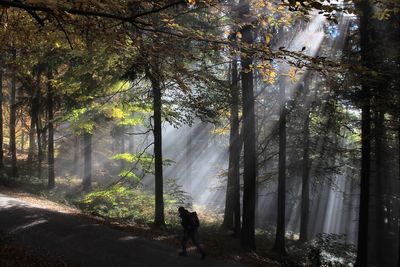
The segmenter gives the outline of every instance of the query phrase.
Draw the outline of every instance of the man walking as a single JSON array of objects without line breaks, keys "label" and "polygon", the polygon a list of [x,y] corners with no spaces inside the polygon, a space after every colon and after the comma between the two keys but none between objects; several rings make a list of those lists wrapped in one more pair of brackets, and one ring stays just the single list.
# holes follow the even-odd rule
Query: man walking
[{"label": "man walking", "polygon": [[201,259],[204,260],[206,256],[206,255],[198,242],[198,233],[199,221],[196,212],[191,212],[191,213],[183,207],[178,207],[179,216],[181,219],[181,224],[183,228],[183,236],[181,246],[182,244],[182,251],[178,254],[181,256],[187,256],[186,245],[189,239],[191,239],[192,243],[196,246],[198,250],[201,255]]}]

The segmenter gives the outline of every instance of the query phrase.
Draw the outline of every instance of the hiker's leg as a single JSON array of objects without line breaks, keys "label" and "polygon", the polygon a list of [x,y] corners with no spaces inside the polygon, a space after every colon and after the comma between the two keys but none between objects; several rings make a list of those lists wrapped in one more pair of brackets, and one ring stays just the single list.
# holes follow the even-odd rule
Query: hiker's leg
[{"label": "hiker's leg", "polygon": [[190,237],[193,243],[197,248],[201,255],[202,254],[203,256],[204,252],[200,244],[199,243],[198,237],[198,233],[199,232],[195,231],[190,234]]},{"label": "hiker's leg", "polygon": [[186,247],[187,242],[189,239],[188,233],[185,230],[183,236],[181,243],[182,249],[182,250],[181,254],[184,255],[186,255],[187,254]]}]

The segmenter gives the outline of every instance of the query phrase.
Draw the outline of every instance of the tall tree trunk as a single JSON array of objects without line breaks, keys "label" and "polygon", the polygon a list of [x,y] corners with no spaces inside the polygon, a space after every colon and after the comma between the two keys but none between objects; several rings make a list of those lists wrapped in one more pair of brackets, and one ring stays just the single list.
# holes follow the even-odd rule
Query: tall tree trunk
[{"label": "tall tree trunk", "polygon": [[80,139],[78,135],[75,135],[74,137],[73,150],[74,148],[73,164],[73,174],[79,176],[79,163],[80,147]]},{"label": "tall tree trunk", "polygon": [[239,237],[241,230],[241,218],[240,195],[240,157],[242,145],[242,140],[239,133],[239,96],[238,79],[239,81],[237,63],[236,59],[233,63],[232,72],[232,87],[231,91],[232,103],[232,107],[231,111],[233,115],[232,114],[231,128],[232,126],[233,136],[232,152],[230,155],[230,159],[232,156],[232,169],[233,193],[233,202],[234,224],[234,233],[235,237]]},{"label": "tall tree trunk", "polygon": [[161,99],[162,95],[160,83],[158,75],[159,75],[158,66],[153,66],[153,72],[149,76],[152,85],[153,99],[153,106],[154,114],[153,112],[154,126],[153,132],[154,136],[154,146],[155,168],[155,217],[154,224],[157,226],[161,226],[165,225],[164,210],[163,187],[163,176],[162,153],[162,125],[161,112],[162,104]]},{"label": "tall tree trunk", "polygon": [[[10,142],[11,164],[11,174],[14,178],[18,176],[17,167],[16,145],[16,78],[15,67],[12,72],[11,83],[10,105],[10,128],[9,126],[10,134]],[[12,51],[12,56],[13,64],[16,64],[16,51],[14,48]]]},{"label": "tall tree trunk", "polygon": [[[256,174],[257,176],[256,164],[257,160],[255,144],[255,125],[254,102],[253,79],[253,72],[251,68],[252,62],[252,56],[243,48],[241,61],[242,73],[243,125],[244,158],[243,197],[243,213],[241,239],[241,243],[242,247],[253,250],[255,250],[255,208],[256,186]],[[242,42],[248,45],[253,44],[253,38],[252,25],[246,24],[241,28]],[[239,5],[240,5],[239,16],[242,21],[245,21],[248,17],[250,13],[250,6],[247,0],[240,0]]]},{"label": "tall tree trunk", "polygon": [[[361,120],[361,167],[360,200],[359,216],[358,235],[357,253],[356,266],[362,267],[367,266],[368,260],[368,247],[369,201],[370,171],[370,152],[371,146],[370,142],[371,134],[371,119],[370,102],[371,88],[367,81],[366,77],[362,77],[362,104],[361,113],[362,111]],[[370,4],[368,0],[363,0],[360,4],[362,14],[360,18],[360,37],[361,59],[363,65],[368,68],[370,65],[368,57],[369,49],[369,22],[372,12]]]},{"label": "tall tree trunk", "polygon": [[[235,62],[231,62],[229,70],[232,78],[231,89],[231,97],[230,102],[231,100],[230,128],[229,149],[228,177],[227,182],[225,202],[224,219],[222,225],[225,229],[233,229],[234,221],[234,198],[233,200],[234,190],[233,171],[234,167],[233,156],[234,158],[233,152],[235,133],[238,130],[235,124],[234,128],[233,122],[235,114],[233,99],[234,95],[233,90],[233,76],[234,76],[233,72],[234,64],[238,64]],[[237,67],[236,70],[237,73]],[[237,109],[237,103],[236,106]]]},{"label": "tall tree trunk", "polygon": [[[129,135],[128,146],[129,153],[133,154],[134,152],[134,135],[132,134],[133,135]],[[134,132],[134,128],[135,127],[131,126],[128,128],[131,130],[128,130],[132,133]]]},{"label": "tall tree trunk", "polygon": [[48,177],[48,188],[54,188],[55,184],[54,161],[54,135],[53,120],[54,116],[53,111],[54,110],[53,103],[53,90],[52,86],[51,81],[53,78],[52,72],[49,68],[47,75],[48,82],[47,85],[47,102],[48,124]]},{"label": "tall tree trunk", "polygon": [[[125,153],[125,134],[126,128],[125,126],[121,126],[121,130],[120,143],[121,141],[120,146],[121,144],[120,148],[120,152],[121,154]],[[120,168],[122,172],[126,167],[126,162],[125,160],[121,160],[120,164]]]},{"label": "tall tree trunk", "polygon": [[237,60],[232,61],[231,74],[232,74],[231,95],[231,102],[230,131],[229,154],[229,158],[228,179],[226,201],[224,220],[224,227],[229,229],[233,228],[235,237],[239,237],[241,229],[241,222],[240,218],[241,214],[240,203],[240,158],[241,146],[242,144],[239,132],[239,99],[238,76]]},{"label": "tall tree trunk", "polygon": [[308,241],[309,236],[308,232],[309,226],[309,206],[310,172],[310,167],[311,169],[309,150],[310,152],[310,117],[312,106],[312,99],[310,99],[310,95],[309,80],[313,73],[308,72],[304,78],[304,83],[303,90],[299,90],[304,92],[302,99],[304,107],[304,113],[303,136],[303,145],[302,168],[302,180],[301,203],[301,207],[300,234],[300,242],[304,242]]},{"label": "tall tree trunk", "polygon": [[186,172],[187,186],[189,194],[192,194],[192,189],[193,191],[192,185],[192,181],[193,177],[192,172],[192,162],[193,158],[192,154],[193,146],[192,142],[193,140],[192,134],[193,136],[193,130],[189,125],[189,129],[187,130],[186,147],[185,154],[186,160],[185,158],[186,164]]},{"label": "tall tree trunk", "polygon": [[278,194],[277,217],[277,226],[275,243],[274,248],[282,257],[286,254],[285,247],[285,215],[286,175],[286,112],[285,87],[283,81],[280,84],[280,91],[279,95],[280,101],[279,133],[279,158],[278,169],[279,167],[278,176]]},{"label": "tall tree trunk", "polygon": [[28,165],[30,170],[32,170],[32,166],[34,158],[35,148],[36,147],[35,140],[35,122],[33,106],[33,100],[31,99],[30,118],[29,140],[28,159]]},{"label": "tall tree trunk", "polygon": [[4,162],[3,155],[4,157],[3,144],[3,62],[2,55],[0,55],[0,175],[1,177],[4,170]]},{"label": "tall tree trunk", "polygon": [[370,133],[371,117],[370,112],[369,105],[365,105],[368,107],[362,107],[362,113],[361,126],[362,130],[361,137],[362,141],[361,164],[361,174],[360,197],[359,226],[358,237],[357,255],[357,259],[356,266],[367,266],[368,233],[369,215],[369,194],[370,172]]},{"label": "tall tree trunk", "polygon": [[305,111],[306,112],[305,117],[303,132],[303,148],[302,171],[302,181],[301,204],[301,213],[300,236],[300,241],[304,242],[308,241],[308,233],[309,211],[309,191],[310,183],[309,179],[310,167],[309,151],[310,141],[310,131],[309,127],[310,121],[310,112],[308,106]]},{"label": "tall tree trunk", "polygon": [[375,116],[375,162],[376,170],[375,181],[376,203],[376,225],[375,234],[376,242],[377,246],[375,247],[376,253],[376,260],[378,265],[384,264],[384,246],[385,240],[384,236],[386,231],[385,232],[385,228],[384,199],[384,193],[383,186],[385,178],[384,171],[384,165],[383,167],[385,149],[384,134],[384,113],[377,110]]},{"label": "tall tree trunk", "polygon": [[24,154],[25,150],[25,145],[24,147],[25,139],[25,132],[22,128],[21,131],[21,142],[20,146],[21,154]]},{"label": "tall tree trunk", "polygon": [[90,190],[91,186],[92,174],[92,133],[86,132],[83,134],[84,152],[84,169],[83,186],[83,190],[86,191]]},{"label": "tall tree trunk", "polygon": [[37,75],[37,80],[36,84],[35,93],[32,104],[34,108],[33,115],[36,131],[38,155],[37,159],[38,161],[38,177],[41,178],[42,160],[43,160],[42,156],[41,129],[40,120],[41,122],[40,113],[40,84],[41,70],[38,70]]},{"label": "tall tree trunk", "polygon": [[[48,131],[48,127],[44,127],[41,120],[39,120],[39,123],[41,131],[41,138],[42,156],[42,160],[45,160],[47,155],[48,149],[47,144],[48,139],[47,141],[48,135],[47,137]],[[46,109],[44,109],[43,112],[42,116],[43,120],[45,123],[49,121],[48,117],[48,113]]]},{"label": "tall tree trunk", "polygon": [[[397,129],[398,147],[398,194],[400,194],[400,103],[398,103],[398,122]],[[398,223],[398,262],[398,266],[400,266],[400,223]],[[400,94],[400,90],[398,90],[399,95]],[[398,100],[399,102],[400,100],[400,96]],[[400,217],[400,212],[399,215]]]}]

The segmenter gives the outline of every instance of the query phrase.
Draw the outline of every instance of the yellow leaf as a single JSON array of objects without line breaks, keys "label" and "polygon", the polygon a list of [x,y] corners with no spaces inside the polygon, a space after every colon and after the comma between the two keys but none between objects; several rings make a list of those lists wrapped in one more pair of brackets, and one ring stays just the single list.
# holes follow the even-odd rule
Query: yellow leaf
[{"label": "yellow leaf", "polygon": [[271,39],[269,35],[266,35],[265,38],[265,43],[268,44],[269,43]]}]

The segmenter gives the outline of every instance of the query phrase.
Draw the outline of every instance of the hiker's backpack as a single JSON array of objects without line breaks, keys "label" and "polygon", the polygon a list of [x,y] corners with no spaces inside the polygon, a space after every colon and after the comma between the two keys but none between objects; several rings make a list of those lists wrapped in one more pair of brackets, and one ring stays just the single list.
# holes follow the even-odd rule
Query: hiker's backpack
[{"label": "hiker's backpack", "polygon": [[189,215],[190,220],[191,224],[195,230],[196,229],[200,226],[200,223],[196,212],[190,212]]}]

